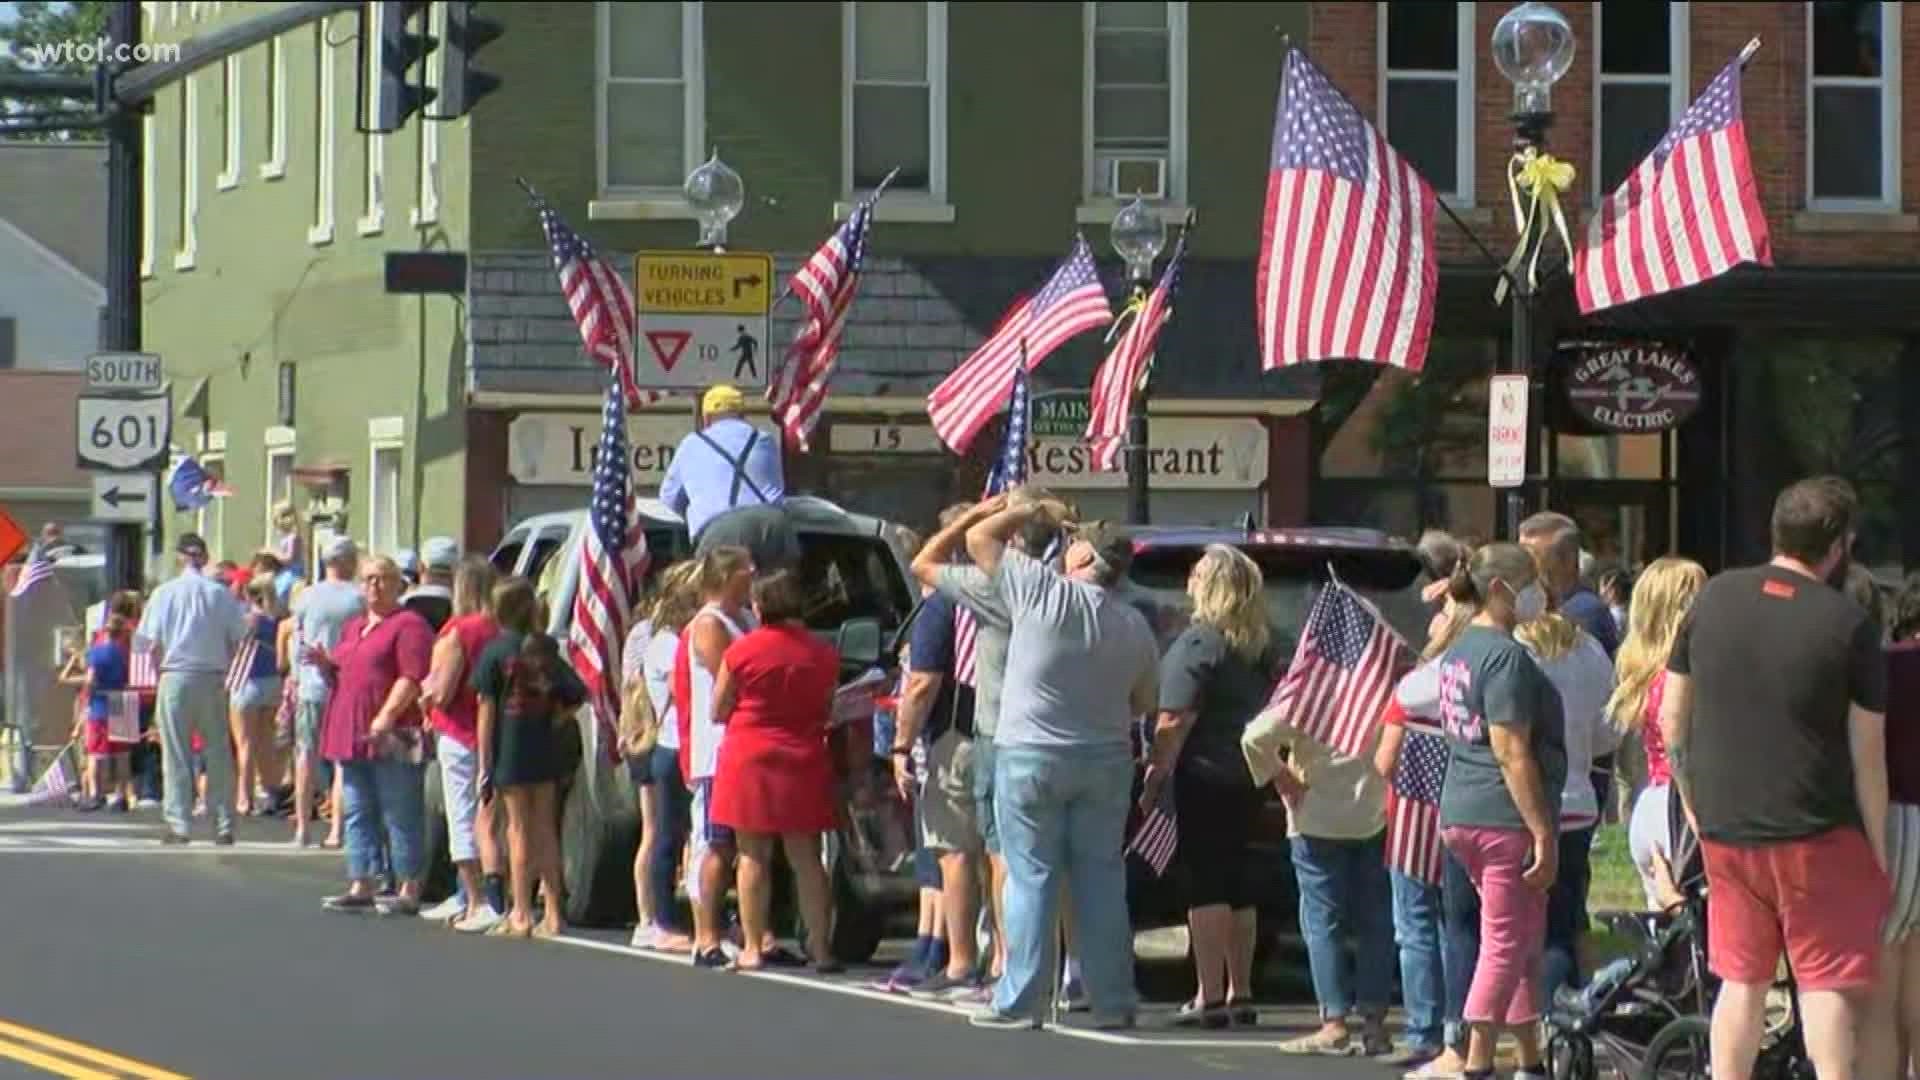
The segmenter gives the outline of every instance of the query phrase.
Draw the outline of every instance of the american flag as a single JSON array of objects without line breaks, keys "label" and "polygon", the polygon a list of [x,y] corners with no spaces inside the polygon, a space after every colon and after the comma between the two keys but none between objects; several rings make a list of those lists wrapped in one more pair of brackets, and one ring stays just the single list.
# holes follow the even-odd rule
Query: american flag
[{"label": "american flag", "polygon": [[28,560],[22,567],[9,593],[14,598],[22,597],[36,585],[43,581],[53,578],[55,574],[55,567],[53,561],[47,557],[43,549],[36,544],[29,554]]},{"label": "american flag", "polygon": [[[605,735],[618,729],[620,650],[648,560],[644,534],[632,521],[631,462],[622,396],[611,382],[606,392],[601,435],[593,459],[589,525],[579,550],[581,565],[569,635],[570,662],[587,688],[588,700]],[[611,751],[616,741],[609,737],[606,742]]]},{"label": "american flag", "polygon": [[108,692],[108,736],[111,741],[126,743],[138,742],[140,738],[139,723],[141,708],[140,694],[132,689]]},{"label": "american flag", "polygon": [[1332,581],[1323,587],[1310,608],[1292,664],[1274,691],[1268,709],[1280,710],[1285,722],[1344,757],[1363,753],[1393,689],[1404,650],[1401,640],[1369,604],[1345,586]]},{"label": "american flag", "polygon": [[871,227],[873,207],[892,178],[891,173],[877,190],[857,205],[847,219],[790,279],[789,291],[799,295],[806,310],[802,324],[767,392],[772,410],[790,444],[804,450],[823,410],[850,307],[856,294]]},{"label": "american flag", "polygon": [[[1027,371],[1024,366],[1016,368],[1000,455],[989,471],[982,499],[991,498],[1026,481],[1028,472],[1027,450],[1031,425],[1031,407],[1030,384]],[[960,684],[971,687],[977,686],[977,619],[965,605],[957,605],[955,612],[955,677]]]},{"label": "american flag", "polygon": [[1010,391],[1013,374],[1020,366],[1032,371],[1060,345],[1078,334],[1110,323],[1113,315],[1085,237],[1077,235],[1072,250],[1037,293],[1016,300],[989,338],[934,389],[927,402],[932,424],[945,444],[957,453],[964,453]]},{"label": "american flag", "polygon": [[1302,52],[1292,48],[1287,54],[1276,117],[1256,281],[1256,318],[1264,369],[1270,369],[1328,359],[1359,359],[1419,371],[1428,351],[1437,285],[1435,241],[1436,197],[1431,187]]},{"label": "american flag", "polygon": [[158,663],[152,650],[140,648],[130,644],[128,688],[135,690],[156,690],[158,682]]},{"label": "american flag", "polygon": [[1096,471],[1119,470],[1133,396],[1147,374],[1160,331],[1171,315],[1171,296],[1176,285],[1187,238],[1184,229],[1170,262],[1114,348],[1095,375],[1090,402],[1090,422],[1084,439],[1089,443]]},{"label": "american flag", "polygon": [[1769,232],[1749,154],[1741,111],[1740,78],[1745,53],[1720,71],[1649,155],[1606,200],[1590,223],[1586,245],[1575,257],[1575,287],[1583,314],[1696,284],[1748,262],[1771,266]]},{"label": "american flag", "polygon": [[30,804],[64,803],[71,799],[73,787],[72,777],[67,767],[67,754],[64,747],[29,793],[28,800]]},{"label": "american flag", "polygon": [[1388,801],[1387,864],[1390,869],[1434,886],[1440,883],[1443,852],[1439,821],[1439,801],[1449,755],[1445,738],[1439,727],[1429,721],[1408,717],[1404,724],[1405,738],[1390,786]]},{"label": "american flag", "polygon": [[1170,777],[1162,788],[1153,806],[1149,807],[1127,848],[1128,853],[1138,855],[1157,877],[1164,874],[1178,847],[1178,823],[1173,791],[1173,781]]},{"label": "american flag", "polygon": [[665,393],[641,390],[637,381],[635,342],[638,336],[637,301],[619,270],[598,254],[585,239],[571,229],[547,201],[521,179],[520,184],[533,205],[547,239],[565,299],[582,337],[584,352],[616,378],[625,392],[628,408],[638,408],[664,398]]},{"label": "american flag", "polygon": [[209,473],[193,456],[186,456],[176,465],[169,481],[169,492],[178,511],[197,510],[209,504],[213,498],[231,496],[234,491],[223,481]]},{"label": "american flag", "polygon": [[233,657],[226,680],[226,688],[230,696],[239,694],[244,688],[251,675],[251,671],[258,652],[258,639],[252,635],[250,625],[248,637],[244,639]]}]

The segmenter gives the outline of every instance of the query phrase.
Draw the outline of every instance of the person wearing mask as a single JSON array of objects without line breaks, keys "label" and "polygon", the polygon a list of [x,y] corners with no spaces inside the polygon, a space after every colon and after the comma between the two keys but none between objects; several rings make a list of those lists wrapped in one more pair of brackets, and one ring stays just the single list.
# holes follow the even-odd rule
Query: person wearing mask
[{"label": "person wearing mask", "polygon": [[437,635],[454,615],[453,588],[456,568],[460,560],[458,544],[448,537],[433,537],[423,544],[420,558],[421,580],[402,597],[402,604],[424,618]]},{"label": "person wearing mask", "polygon": [[247,817],[268,812],[273,797],[268,786],[279,784],[279,765],[273,742],[273,715],[280,697],[281,681],[278,669],[279,600],[272,575],[263,572],[256,575],[245,591],[250,607],[246,617],[250,636],[255,640],[251,664],[231,703],[230,727],[237,758],[236,812]]},{"label": "person wearing mask", "polygon": [[1558,871],[1558,817],[1567,774],[1563,708],[1555,687],[1513,635],[1515,626],[1542,617],[1549,603],[1533,556],[1519,544],[1495,543],[1480,549],[1454,574],[1449,592],[1454,603],[1472,612],[1470,623],[1438,661],[1439,709],[1448,742],[1448,759],[1439,808],[1443,842],[1468,872],[1480,899],[1479,951],[1464,1011],[1470,1034],[1463,1077],[1491,1078],[1496,1038],[1504,1031],[1518,1042],[1519,1078],[1546,1076],[1540,1036],[1542,962],[1549,894]]},{"label": "person wearing mask", "polygon": [[1132,1028],[1136,1009],[1123,847],[1132,777],[1131,738],[1134,720],[1157,707],[1159,651],[1152,630],[1140,611],[1114,592],[1132,562],[1132,541],[1108,525],[1083,526],[1068,545],[1061,574],[1007,544],[1031,518],[1059,509],[1002,497],[987,501],[992,515],[968,528],[967,546],[972,562],[995,581],[1013,618],[996,743],[996,818],[1010,873],[1006,892],[1007,966],[990,1004],[970,1018],[976,1026],[998,1028],[1038,1027],[1041,997],[1052,976],[1049,958],[1062,885],[1074,906],[1074,934],[1097,1029]]},{"label": "person wearing mask", "polygon": [[731,873],[734,848],[732,831],[711,819],[713,786],[724,728],[714,722],[713,684],[727,647],[755,627],[749,603],[755,570],[750,554],[742,548],[720,548],[700,561],[699,587],[703,603],[689,621],[675,655],[672,695],[679,709],[680,762],[691,793],[690,836],[693,844],[686,884],[694,915],[693,961],[696,967],[721,970],[730,962],[722,946],[721,908]]},{"label": "person wearing mask", "polygon": [[207,785],[206,801],[213,820],[215,845],[230,846],[234,841],[234,762],[228,738],[226,678],[235,653],[250,632],[246,612],[222,583],[207,575],[208,555],[205,541],[189,532],[175,543],[181,573],[155,590],[134,634],[134,648],[151,651],[157,658],[159,674],[157,719],[163,750],[166,831],[161,842],[174,845],[188,843],[194,786],[191,740],[196,734],[203,740]]},{"label": "person wearing mask", "polygon": [[[364,613],[364,596],[354,580],[360,556],[352,540],[337,536],[322,549],[323,579],[303,592],[293,615],[299,640],[295,721],[295,844],[307,845],[318,771],[322,787],[339,776],[320,755],[320,736],[332,688],[325,667],[307,658],[312,648],[331,654],[347,622]],[[338,848],[343,843],[343,798],[338,783],[334,783],[331,800],[333,813],[325,847]]]},{"label": "person wearing mask", "polygon": [[[564,930],[563,885],[559,847],[556,785],[561,775],[558,728],[585,699],[585,686],[561,656],[556,640],[537,629],[538,603],[532,583],[516,576],[495,586],[491,613],[500,630],[476,662],[471,685],[478,695],[479,794],[483,801],[504,800],[508,823],[512,908],[506,919],[489,931],[492,935],[552,938]],[[534,882],[539,882],[545,917],[536,925],[533,919]]]},{"label": "person wearing mask", "polygon": [[1249,844],[1262,801],[1262,786],[1253,781],[1241,749],[1241,737],[1268,700],[1279,659],[1272,643],[1262,572],[1252,559],[1234,547],[1210,544],[1189,574],[1185,592],[1192,605],[1191,621],[1160,661],[1159,700],[1140,803],[1143,812],[1155,806],[1169,783],[1183,841],[1174,850],[1173,865],[1185,897],[1199,997],[1183,1009],[1178,1024],[1214,1028],[1256,1022],[1252,976],[1256,916],[1246,872],[1252,860]]},{"label": "person wearing mask", "polygon": [[1852,487],[1836,477],[1796,482],[1777,497],[1771,519],[1772,560],[1766,565],[1721,573],[1702,589],[1670,652],[1661,709],[1662,731],[1686,814],[1702,843],[1709,896],[1707,957],[1722,982],[1714,1008],[1711,1039],[1713,1073],[1730,1077],[1750,1075],[1764,1034],[1769,996],[1784,949],[1797,986],[1808,1055],[1820,1077],[1853,1077],[1864,1001],[1875,985],[1891,891],[1887,874],[1888,769],[1885,730],[1887,672],[1879,626],[1839,589],[1846,579],[1859,507]]},{"label": "person wearing mask", "polygon": [[[329,911],[358,912],[377,908],[381,915],[417,916],[424,859],[424,743],[417,700],[430,665],[434,634],[423,618],[399,605],[404,585],[397,563],[378,556],[363,561],[358,571],[366,609],[346,622],[331,652],[309,640],[307,659],[321,669],[331,689],[321,734],[320,753],[342,773],[348,890],[322,901]],[[396,895],[376,897],[382,863],[392,869]]]},{"label": "person wearing mask", "polygon": [[661,485],[660,500],[685,519],[690,536],[698,544],[709,522],[727,512],[743,506],[779,506],[785,495],[781,440],[758,430],[742,416],[746,402],[741,392],[731,385],[717,385],[707,391],[701,401],[702,428],[685,437],[677,447]]},{"label": "person wearing mask", "polygon": [[674,664],[682,632],[701,605],[699,560],[686,560],[671,566],[661,576],[649,619],[630,636],[622,659],[623,667],[631,666],[627,679],[629,703],[641,694],[652,717],[652,747],[623,747],[641,792],[644,833],[634,861],[639,918],[630,947],[683,954],[692,948],[692,939],[674,924],[675,877],[685,851],[689,829],[690,796],[681,769],[681,711],[673,693]]},{"label": "person wearing mask", "polygon": [[727,646],[713,691],[714,721],[726,727],[713,787],[712,821],[733,830],[739,853],[738,883],[743,946],[735,966],[753,971],[767,964],[762,945],[774,936],[769,924],[775,840],[779,841],[795,879],[807,935],[807,952],[817,974],[833,974],[842,969],[830,954],[831,896],[821,854],[821,834],[835,829],[834,770],[826,739],[839,670],[838,651],[813,635],[804,622],[805,597],[792,571],[777,571],[755,582],[752,595],[757,628]]},{"label": "person wearing mask", "polygon": [[1890,916],[1885,929],[1880,980],[1864,1021],[1862,1076],[1908,1076],[1920,1047],[1920,574],[1908,576],[1892,607],[1888,628],[1886,749],[1889,791],[1887,826],[1887,869],[1894,886]]},{"label": "person wearing mask", "polygon": [[449,855],[455,867],[459,887],[446,901],[422,914],[431,920],[447,923],[462,932],[483,933],[495,926],[506,911],[502,862],[492,826],[493,807],[479,798],[478,701],[471,675],[484,650],[500,629],[488,607],[496,577],[490,561],[474,554],[460,560],[453,577],[451,617],[438,634],[420,699],[435,735],[435,753],[440,766]]},{"label": "person wearing mask", "polygon": [[1628,634],[1615,661],[1615,686],[1606,707],[1609,719],[1624,739],[1637,739],[1643,751],[1645,786],[1634,801],[1628,824],[1629,849],[1649,907],[1661,907],[1656,867],[1670,859],[1670,798],[1672,770],[1659,721],[1667,664],[1674,642],[1708,576],[1701,564],[1669,555],[1651,563],[1635,583],[1629,607]]}]

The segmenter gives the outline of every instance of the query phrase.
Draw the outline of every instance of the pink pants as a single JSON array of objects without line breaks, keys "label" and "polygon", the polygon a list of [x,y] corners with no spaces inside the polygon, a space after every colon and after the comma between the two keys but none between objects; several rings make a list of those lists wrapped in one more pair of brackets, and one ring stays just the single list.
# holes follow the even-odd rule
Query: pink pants
[{"label": "pink pants", "polygon": [[1540,1014],[1539,995],[1549,893],[1529,887],[1521,877],[1533,850],[1530,835],[1520,830],[1452,826],[1443,831],[1443,841],[1471,878],[1480,899],[1480,951],[1462,1016],[1467,1022],[1514,1026],[1535,1021]]}]

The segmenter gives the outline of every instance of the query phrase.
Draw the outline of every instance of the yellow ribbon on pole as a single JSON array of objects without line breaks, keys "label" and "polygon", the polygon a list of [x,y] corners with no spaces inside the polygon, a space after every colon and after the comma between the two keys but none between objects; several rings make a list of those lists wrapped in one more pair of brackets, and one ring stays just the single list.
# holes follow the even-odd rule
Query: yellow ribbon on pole
[{"label": "yellow ribbon on pole", "polygon": [[[1546,232],[1538,228],[1543,207],[1571,257],[1573,250],[1560,196],[1571,188],[1577,172],[1572,165],[1530,146],[1514,154],[1509,164],[1508,176],[1511,201],[1519,240],[1496,285],[1495,294],[1496,304],[1504,301],[1511,279],[1524,262],[1527,267],[1527,283],[1530,291],[1537,287],[1537,270],[1540,253],[1547,238]],[[1527,202],[1523,210],[1523,191]]]}]

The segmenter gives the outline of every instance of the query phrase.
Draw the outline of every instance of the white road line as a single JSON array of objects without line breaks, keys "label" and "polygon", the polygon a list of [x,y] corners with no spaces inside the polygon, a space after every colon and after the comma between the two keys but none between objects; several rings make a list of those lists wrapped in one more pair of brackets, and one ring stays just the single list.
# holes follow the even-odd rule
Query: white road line
[{"label": "white road line", "polygon": [[152,832],[161,826],[152,822],[22,821],[16,822],[0,823],[0,833],[52,833],[75,832]]}]

